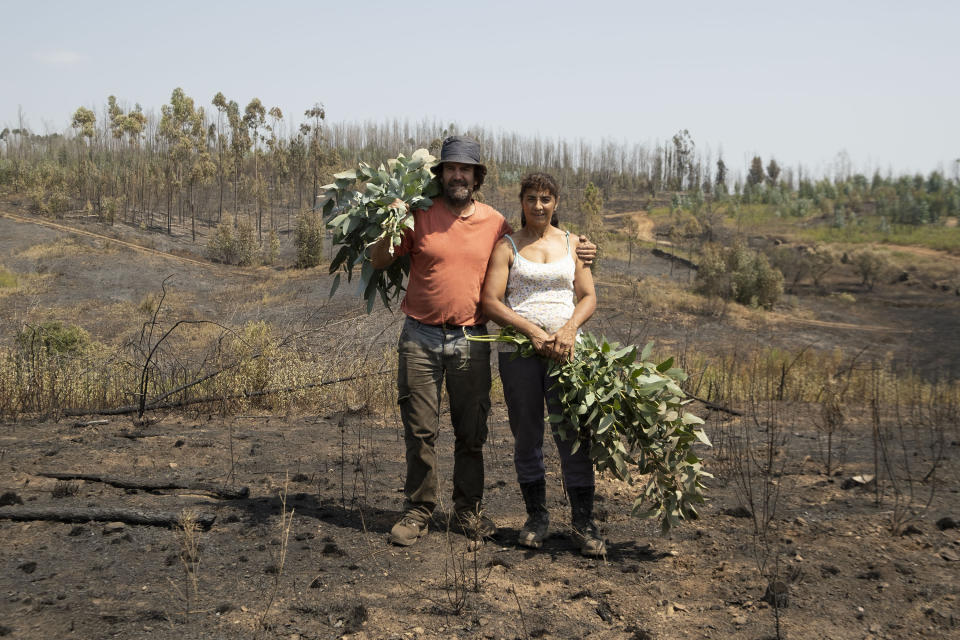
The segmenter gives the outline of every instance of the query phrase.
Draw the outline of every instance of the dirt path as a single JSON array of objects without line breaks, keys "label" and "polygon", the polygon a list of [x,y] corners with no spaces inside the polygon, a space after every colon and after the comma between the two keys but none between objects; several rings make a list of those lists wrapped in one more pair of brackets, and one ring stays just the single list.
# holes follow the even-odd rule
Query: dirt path
[{"label": "dirt path", "polygon": [[655,242],[654,232],[654,223],[648,216],[646,211],[642,210],[635,211],[613,214],[605,216],[605,220],[622,220],[631,218],[636,222],[638,231],[636,238],[643,241]]},{"label": "dirt path", "polygon": [[917,256],[934,258],[945,263],[950,263],[952,266],[960,268],[960,256],[941,250],[912,245],[901,245],[881,244],[873,243],[871,248],[883,248],[890,251],[900,251]]},{"label": "dirt path", "polygon": [[895,333],[911,333],[911,328],[896,328],[887,326],[875,325],[865,325],[821,320],[797,317],[771,311],[766,313],[765,318],[775,322],[799,324],[827,328],[860,331],[890,332]]}]

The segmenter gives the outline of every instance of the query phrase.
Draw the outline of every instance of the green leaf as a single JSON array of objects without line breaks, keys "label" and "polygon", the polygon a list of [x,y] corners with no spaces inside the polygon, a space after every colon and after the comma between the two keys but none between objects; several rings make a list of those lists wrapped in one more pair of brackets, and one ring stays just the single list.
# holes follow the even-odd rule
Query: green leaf
[{"label": "green leaf", "polygon": [[341,226],[344,221],[348,219],[350,213],[343,213],[336,216],[327,222],[327,226],[330,228],[338,227]]},{"label": "green leaf", "polygon": [[618,350],[609,357],[613,360],[619,360],[628,354],[635,351],[635,346],[629,345]]},{"label": "green leaf", "polygon": [[703,430],[695,430],[694,433],[699,441],[708,446],[712,446],[711,442]]},{"label": "green leaf", "polygon": [[341,278],[339,272],[335,277],[331,286],[330,292],[328,297],[332,298],[337,290],[340,284]]},{"label": "green leaf", "polygon": [[644,361],[648,360],[653,348],[654,344],[652,341],[647,343],[644,347],[640,356],[640,360]]},{"label": "green leaf", "polygon": [[657,371],[662,373],[666,371],[670,370],[673,365],[674,361],[674,357],[669,357],[668,359],[661,363],[656,367]]},{"label": "green leaf", "polygon": [[644,519],[648,519],[656,517],[660,514],[660,510],[656,508],[641,511],[638,507],[635,506],[632,513],[633,516],[639,518]]},{"label": "green leaf", "polygon": [[349,247],[341,247],[333,261],[331,263],[329,269],[329,273],[335,272],[340,265],[344,263],[347,258],[350,254]]},{"label": "green leaf", "polygon": [[599,425],[596,432],[599,435],[605,433],[615,422],[615,416],[612,414],[606,414],[600,421]]}]

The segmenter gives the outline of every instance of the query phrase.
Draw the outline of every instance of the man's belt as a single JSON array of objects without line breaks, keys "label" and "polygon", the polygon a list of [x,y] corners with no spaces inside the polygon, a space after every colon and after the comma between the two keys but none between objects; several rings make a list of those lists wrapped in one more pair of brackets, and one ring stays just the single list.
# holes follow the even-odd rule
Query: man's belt
[{"label": "man's belt", "polygon": [[448,323],[444,323],[436,324],[420,323],[426,326],[450,331],[455,330],[469,329],[478,326],[476,325],[461,325]]}]

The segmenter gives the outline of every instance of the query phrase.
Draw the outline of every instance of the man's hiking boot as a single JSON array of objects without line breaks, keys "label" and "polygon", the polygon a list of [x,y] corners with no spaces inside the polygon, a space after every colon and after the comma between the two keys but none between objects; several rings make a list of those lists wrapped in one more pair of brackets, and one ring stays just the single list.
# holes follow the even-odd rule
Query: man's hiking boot
[{"label": "man's hiking boot", "polygon": [[547,535],[549,523],[549,516],[545,502],[545,480],[541,479],[530,483],[521,483],[520,486],[528,517],[518,536],[518,544],[525,547],[534,548],[540,548]]},{"label": "man's hiking boot", "polygon": [[488,538],[492,538],[496,533],[497,529],[493,521],[481,512],[466,511],[456,513],[455,517],[458,527],[464,536],[474,541],[481,541]]},{"label": "man's hiking boot", "polygon": [[409,546],[415,543],[428,532],[428,525],[426,521],[419,516],[409,511],[393,526],[388,537],[389,542],[402,546]]},{"label": "man's hiking boot", "polygon": [[568,487],[568,495],[571,503],[573,538],[576,543],[580,545],[581,554],[590,557],[599,557],[607,555],[604,541],[600,536],[599,530],[592,519],[592,514],[595,490],[593,486],[587,487]]},{"label": "man's hiking boot", "polygon": [[601,557],[606,555],[606,549],[604,541],[600,536],[597,526],[593,522],[589,522],[585,525],[578,526],[574,523],[572,531],[574,541],[580,545],[580,551],[582,555],[590,557]]},{"label": "man's hiking boot", "polygon": [[518,544],[522,546],[537,549],[541,548],[544,540],[547,536],[549,524],[548,514],[544,512],[529,515],[520,532],[518,538]]}]

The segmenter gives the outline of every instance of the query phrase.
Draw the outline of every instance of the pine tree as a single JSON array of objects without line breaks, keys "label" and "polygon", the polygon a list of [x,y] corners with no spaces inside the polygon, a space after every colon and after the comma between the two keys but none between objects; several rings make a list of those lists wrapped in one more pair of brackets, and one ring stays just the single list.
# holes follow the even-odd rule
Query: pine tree
[{"label": "pine tree", "polygon": [[760,184],[764,181],[765,175],[763,165],[760,156],[754,156],[751,162],[751,165],[747,177],[747,184],[752,187]]}]

